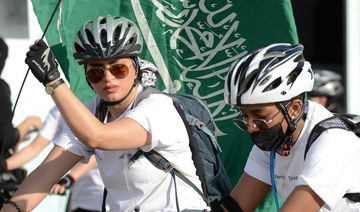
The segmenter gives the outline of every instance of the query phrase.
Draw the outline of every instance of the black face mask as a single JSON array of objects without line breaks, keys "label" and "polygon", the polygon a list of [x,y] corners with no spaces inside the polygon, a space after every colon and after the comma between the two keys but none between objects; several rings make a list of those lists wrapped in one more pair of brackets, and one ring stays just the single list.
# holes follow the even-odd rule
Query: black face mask
[{"label": "black face mask", "polygon": [[279,123],[274,126],[266,130],[262,131],[258,131],[250,134],[252,140],[254,144],[264,151],[270,151],[278,149],[282,145],[285,140],[285,135],[282,128],[281,123]]}]

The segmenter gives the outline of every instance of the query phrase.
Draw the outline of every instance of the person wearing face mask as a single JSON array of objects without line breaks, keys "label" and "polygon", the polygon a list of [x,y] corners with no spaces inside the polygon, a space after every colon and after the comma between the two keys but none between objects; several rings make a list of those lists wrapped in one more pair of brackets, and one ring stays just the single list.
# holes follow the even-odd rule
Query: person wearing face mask
[{"label": "person wearing face mask", "polygon": [[344,197],[346,193],[360,193],[360,140],[353,132],[335,128],[323,132],[312,145],[304,160],[304,153],[310,133],[316,124],[329,117],[334,115],[320,104],[307,100],[306,93],[312,90],[314,82],[314,75],[309,62],[303,57],[303,46],[283,43],[275,43],[253,50],[232,64],[228,72],[225,83],[224,96],[226,103],[230,104],[239,108],[240,114],[238,118],[234,119],[234,124],[241,129],[249,133],[254,144],[247,161],[243,175],[230,195],[222,199],[222,210],[227,211],[254,211],[269,191],[273,187],[275,201],[278,194],[284,201],[283,205],[277,204],[278,210],[282,212],[351,211],[360,211],[360,203]]}]

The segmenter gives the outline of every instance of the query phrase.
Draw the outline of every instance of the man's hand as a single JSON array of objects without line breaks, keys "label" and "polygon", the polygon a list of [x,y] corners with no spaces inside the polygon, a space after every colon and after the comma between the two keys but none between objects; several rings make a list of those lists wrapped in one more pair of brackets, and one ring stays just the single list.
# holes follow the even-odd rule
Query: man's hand
[{"label": "man's hand", "polygon": [[42,125],[42,121],[41,121],[40,117],[34,116],[29,116],[22,122],[17,126],[20,136],[19,137],[19,142],[27,140],[27,134],[33,132],[31,131],[36,131],[40,129]]},{"label": "man's hand", "polygon": [[55,56],[47,45],[43,40],[38,40],[35,44],[30,47],[30,50],[26,55],[25,63],[28,64],[34,76],[44,85],[56,79],[60,76],[60,74],[57,68],[58,66],[57,62],[55,60]]}]

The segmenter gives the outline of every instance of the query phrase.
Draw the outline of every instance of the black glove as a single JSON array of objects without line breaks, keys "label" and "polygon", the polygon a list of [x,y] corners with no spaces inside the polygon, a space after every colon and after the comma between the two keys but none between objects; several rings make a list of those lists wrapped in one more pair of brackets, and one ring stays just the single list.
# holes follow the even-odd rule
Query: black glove
[{"label": "black glove", "polygon": [[55,60],[55,56],[47,45],[43,40],[39,40],[37,43],[32,46],[31,45],[30,51],[26,53],[27,58],[25,59],[25,63],[28,64],[33,74],[39,81],[45,85],[46,84],[58,78],[60,75],[59,71],[57,69],[58,65],[56,61]]},{"label": "black glove", "polygon": [[[75,180],[72,176],[68,175],[67,175],[64,177],[60,180],[59,180],[57,184],[59,184],[63,186],[67,189],[71,188],[71,187],[75,181]],[[62,195],[66,194],[64,193],[62,194],[60,195]]]},{"label": "black glove", "polygon": [[[224,197],[221,201],[221,204],[230,212],[243,212],[243,211],[236,201],[229,195],[231,194],[228,194],[228,195]],[[224,211],[221,207],[220,205],[220,211]]]},{"label": "black glove", "polygon": [[71,187],[75,181],[74,178],[69,175],[67,175],[61,179],[57,184],[63,185],[66,189],[71,188]]}]

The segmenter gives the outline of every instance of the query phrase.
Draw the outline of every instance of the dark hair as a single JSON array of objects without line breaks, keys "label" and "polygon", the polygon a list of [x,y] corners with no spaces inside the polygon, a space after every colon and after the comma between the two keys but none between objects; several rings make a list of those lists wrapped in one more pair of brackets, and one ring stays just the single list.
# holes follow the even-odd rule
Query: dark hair
[{"label": "dark hair", "polygon": [[286,105],[290,102],[294,101],[296,99],[300,99],[303,103],[303,105],[306,100],[305,99],[305,93],[306,92],[302,93],[294,97],[289,100],[285,101],[282,102],[283,105]]},{"label": "dark hair", "polygon": [[8,55],[8,47],[4,40],[0,36],[0,76],[1,74],[1,73],[5,64],[6,59]]}]

